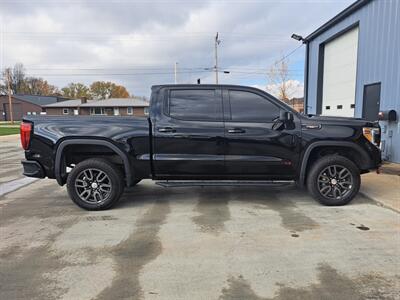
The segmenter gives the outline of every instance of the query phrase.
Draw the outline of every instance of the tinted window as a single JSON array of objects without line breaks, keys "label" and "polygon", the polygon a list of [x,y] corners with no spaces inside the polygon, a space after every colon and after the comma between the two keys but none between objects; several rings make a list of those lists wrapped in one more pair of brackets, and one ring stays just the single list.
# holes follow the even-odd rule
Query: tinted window
[{"label": "tinted window", "polygon": [[172,117],[185,120],[210,120],[212,121],[221,120],[222,116],[222,105],[221,98],[216,96],[215,90],[208,90],[202,89],[196,90],[191,89],[191,90],[170,90],[169,109],[169,115]]},{"label": "tinted window", "polygon": [[257,122],[270,122],[277,117],[279,117],[279,107],[275,105],[267,99],[256,94],[250,92],[240,91],[229,91],[229,96],[231,107],[231,111],[232,121]]}]

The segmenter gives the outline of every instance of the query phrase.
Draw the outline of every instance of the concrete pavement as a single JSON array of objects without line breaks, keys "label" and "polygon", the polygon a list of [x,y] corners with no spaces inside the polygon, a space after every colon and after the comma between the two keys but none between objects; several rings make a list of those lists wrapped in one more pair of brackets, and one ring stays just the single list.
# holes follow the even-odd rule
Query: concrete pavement
[{"label": "concrete pavement", "polygon": [[362,185],[360,191],[365,195],[376,201],[382,205],[390,208],[400,212],[400,164],[390,163],[385,163],[382,167],[380,175],[372,172],[362,176]]},{"label": "concrete pavement", "polygon": [[20,135],[9,135],[7,136],[0,136],[0,184],[23,177],[21,169],[22,170],[20,162],[24,157],[22,148],[20,142]]},{"label": "concrete pavement", "polygon": [[358,197],[352,204],[342,207],[325,207],[316,203],[304,192],[291,187],[285,190],[270,188],[187,188],[165,189],[147,181],[126,192],[116,209],[100,212],[89,212],[79,209],[68,199],[65,189],[57,186],[54,181],[44,180],[30,185],[0,198],[2,244],[0,248],[0,298],[5,299],[262,299],[399,299],[400,265],[400,221],[398,213],[382,207],[363,197]]},{"label": "concrete pavement", "polygon": [[[319,205],[304,191],[291,186],[281,187],[253,187],[163,188],[147,180],[126,192],[115,209],[98,212],[88,212],[79,208],[68,198],[65,187],[59,187],[54,180],[43,179],[0,197],[0,299],[225,299],[400,299],[400,219],[398,211],[380,206],[360,194],[351,204],[341,207],[327,207]],[[22,153],[17,142],[6,144],[2,140],[0,145],[1,159],[9,170],[0,176],[8,176]],[[22,176],[18,172],[4,181]]]}]

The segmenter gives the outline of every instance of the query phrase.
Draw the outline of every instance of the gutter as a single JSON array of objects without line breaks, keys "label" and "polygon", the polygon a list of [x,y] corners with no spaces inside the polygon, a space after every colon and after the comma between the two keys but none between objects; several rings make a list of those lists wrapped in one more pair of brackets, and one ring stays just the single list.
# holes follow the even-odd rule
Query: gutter
[{"label": "gutter", "polygon": [[302,41],[306,44],[306,50],[305,65],[304,84],[304,114],[308,115],[308,99],[309,73],[309,43],[306,39]]},{"label": "gutter", "polygon": [[305,38],[305,39],[309,41],[313,39],[331,28],[356,11],[371,2],[373,0],[357,0],[357,1],[353,3],[327,22],[313,32]]}]

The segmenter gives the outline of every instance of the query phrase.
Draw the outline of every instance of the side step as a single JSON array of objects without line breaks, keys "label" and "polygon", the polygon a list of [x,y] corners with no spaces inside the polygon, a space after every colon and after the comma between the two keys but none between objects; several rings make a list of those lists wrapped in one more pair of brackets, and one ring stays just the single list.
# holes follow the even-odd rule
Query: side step
[{"label": "side step", "polygon": [[185,180],[181,181],[177,180],[162,180],[154,182],[158,185],[165,187],[180,187],[203,186],[281,186],[290,185],[295,183],[295,181],[275,180],[255,180],[251,181],[245,180]]}]

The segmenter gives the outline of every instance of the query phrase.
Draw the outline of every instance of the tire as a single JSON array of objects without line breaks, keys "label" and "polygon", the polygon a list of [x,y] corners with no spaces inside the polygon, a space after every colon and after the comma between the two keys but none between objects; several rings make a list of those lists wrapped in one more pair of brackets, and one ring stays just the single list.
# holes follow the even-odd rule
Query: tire
[{"label": "tire", "polygon": [[121,172],[116,166],[104,159],[87,159],[76,165],[69,174],[67,180],[67,190],[70,197],[75,204],[87,210],[102,210],[110,208],[118,201],[124,189],[123,178],[124,178]]},{"label": "tire", "polygon": [[307,177],[307,188],[311,195],[323,205],[332,206],[338,206],[347,204],[356,196],[359,190],[361,181],[358,167],[350,160],[345,157],[338,155],[328,155],[317,160],[312,166]]}]

